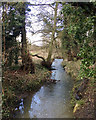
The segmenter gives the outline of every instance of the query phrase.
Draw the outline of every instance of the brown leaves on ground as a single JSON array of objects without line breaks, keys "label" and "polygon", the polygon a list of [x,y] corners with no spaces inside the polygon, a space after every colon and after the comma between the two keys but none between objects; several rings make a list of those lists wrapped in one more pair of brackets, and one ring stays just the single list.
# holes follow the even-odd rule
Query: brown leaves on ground
[{"label": "brown leaves on ground", "polygon": [[33,74],[28,74],[25,72],[19,69],[20,70],[11,70],[3,71],[3,81],[2,83],[4,95],[8,97],[7,98],[11,95],[10,94],[18,96],[16,95],[20,94],[20,95],[27,91],[33,91],[39,88],[44,81],[46,81],[46,80],[49,76],[50,74],[48,70],[44,68],[39,65],[37,65],[36,70],[37,71]]},{"label": "brown leaves on ground", "polygon": [[18,70],[14,70],[12,69],[4,71],[3,69],[3,73],[2,81],[3,95],[3,99],[2,97],[3,101],[2,108],[4,111],[2,112],[2,116],[4,117],[8,116],[12,114],[13,111],[14,113],[14,108],[18,105],[18,101],[19,102],[21,98],[24,98],[28,96],[31,91],[32,93],[40,88],[41,85],[49,78],[50,74],[50,72],[46,69],[42,67],[42,66],[38,64],[37,66],[36,64],[36,67],[35,71],[37,71],[33,74],[30,74],[23,71],[19,69]]}]

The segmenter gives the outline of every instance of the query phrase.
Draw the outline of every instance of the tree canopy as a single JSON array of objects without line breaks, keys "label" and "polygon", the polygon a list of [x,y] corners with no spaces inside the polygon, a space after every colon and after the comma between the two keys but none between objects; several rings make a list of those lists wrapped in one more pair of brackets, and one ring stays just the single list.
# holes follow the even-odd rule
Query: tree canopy
[{"label": "tree canopy", "polygon": [[96,2],[93,3],[65,3],[63,4],[63,8],[61,12],[61,14],[63,14],[64,21],[63,23],[64,27],[62,40],[62,44],[65,49],[65,50],[69,51],[66,53],[69,54],[72,60],[72,57],[76,56],[77,58],[80,57],[81,61],[82,61],[80,74],[81,78],[86,77],[96,77],[96,11],[95,13],[96,7]]},{"label": "tree canopy", "polygon": [[[51,61],[53,43],[55,40],[56,35],[58,36],[62,43],[62,48],[64,49],[64,53],[67,56],[68,60],[81,59],[82,63],[81,66],[81,70],[80,74],[81,78],[86,77],[96,77],[95,75],[96,71],[96,39],[95,41],[96,35],[96,2],[85,3],[79,2],[56,2],[51,4],[47,4],[47,6],[50,6],[53,10],[54,11],[53,15],[48,11],[46,9],[46,12],[41,10],[41,14],[39,11],[39,17],[42,21],[44,24],[42,31],[43,33],[43,37],[45,40],[45,36],[48,37],[45,41],[47,40],[50,45],[49,52],[47,60]],[[8,63],[9,67],[15,60],[15,64],[18,64],[18,57],[21,53],[22,61],[23,66],[26,62],[25,58],[27,50],[26,31],[26,26],[27,24],[26,17],[31,10],[28,7],[29,3],[17,2],[12,2],[14,3],[5,2],[7,3],[2,3],[2,11],[3,9],[2,18],[3,24],[2,28],[3,34],[3,56],[8,59]],[[20,34],[21,36],[21,43],[19,43],[16,39]],[[58,11],[58,6],[60,5],[62,6],[59,10],[60,11],[59,13]],[[34,3],[35,6],[39,6],[40,4],[35,5]],[[6,61],[5,58],[4,61]],[[34,4],[29,4],[32,5]],[[62,7],[61,11],[60,10]]]}]

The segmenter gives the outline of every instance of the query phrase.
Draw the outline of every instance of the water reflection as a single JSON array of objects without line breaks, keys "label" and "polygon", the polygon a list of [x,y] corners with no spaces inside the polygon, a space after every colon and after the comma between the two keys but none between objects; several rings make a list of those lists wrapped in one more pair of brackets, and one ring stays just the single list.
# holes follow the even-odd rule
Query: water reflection
[{"label": "water reflection", "polygon": [[24,118],[72,118],[72,110],[70,104],[70,92],[72,88],[72,81],[69,76],[65,73],[62,66],[61,65],[61,61],[62,63],[63,59],[55,59],[52,65],[52,67],[56,69],[57,70],[52,70],[52,74],[51,79],[61,80],[55,84],[47,84],[41,87],[41,89],[33,95],[32,96],[30,95],[27,99],[23,101],[24,102],[20,104],[21,107],[23,103],[23,108],[20,110],[23,112],[18,112],[18,115],[15,117]]}]

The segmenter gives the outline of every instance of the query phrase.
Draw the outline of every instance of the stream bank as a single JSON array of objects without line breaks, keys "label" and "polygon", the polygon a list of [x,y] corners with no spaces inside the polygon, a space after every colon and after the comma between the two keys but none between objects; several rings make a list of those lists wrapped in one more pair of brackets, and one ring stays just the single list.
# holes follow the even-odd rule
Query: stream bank
[{"label": "stream bank", "polygon": [[67,59],[65,59],[62,63],[62,65],[67,73],[71,75],[74,80],[74,83],[73,88],[71,94],[71,104],[73,109],[74,117],[78,119],[79,118],[91,118],[89,119],[93,118],[93,120],[96,116],[95,115],[95,103],[94,105],[95,101],[94,103],[95,98],[94,97],[94,93],[96,93],[96,89],[95,87],[96,83],[93,78],[90,78],[87,84],[86,85],[86,86],[82,93],[82,98],[77,100],[76,97],[76,90],[77,90],[84,85],[82,81],[78,76],[79,76],[80,66],[81,62],[80,60],[76,61],[67,61]]},{"label": "stream bank", "polygon": [[49,71],[45,68],[40,65],[41,64],[36,64],[35,67],[36,67],[35,74],[27,74],[22,71],[19,70],[19,66],[14,66],[9,69],[8,68],[5,72],[5,70],[3,70],[3,74],[2,83],[3,89],[2,93],[3,91],[2,98],[3,101],[2,106],[2,117],[4,118],[8,118],[13,117],[14,110],[16,107],[17,105],[17,108],[19,104],[21,99],[22,99],[26,98],[29,94],[30,92],[32,93],[33,91],[33,93],[39,89],[40,89],[40,88],[46,81],[50,76],[50,71]]},{"label": "stream bank", "polygon": [[66,73],[61,65],[61,61],[62,63],[63,59],[55,59],[52,64],[51,77],[51,81],[46,82],[38,91],[33,94],[29,94],[31,95],[25,98],[27,99],[22,99],[21,103],[20,103],[18,108],[16,108],[16,113],[14,115],[15,118],[73,118],[72,108],[70,102],[70,93],[72,89],[73,85],[72,79],[71,79],[70,75],[66,74]]}]

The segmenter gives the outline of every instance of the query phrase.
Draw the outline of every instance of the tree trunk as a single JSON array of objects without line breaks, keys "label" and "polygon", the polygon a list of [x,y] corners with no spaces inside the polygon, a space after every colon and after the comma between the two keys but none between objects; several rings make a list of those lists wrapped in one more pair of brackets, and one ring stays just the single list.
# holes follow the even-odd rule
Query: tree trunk
[{"label": "tree trunk", "polygon": [[14,39],[15,39],[16,47],[14,53],[14,55],[15,59],[14,57],[15,63],[15,65],[18,65],[18,61],[19,53],[19,47],[16,40],[16,36]]},{"label": "tree trunk", "polygon": [[94,43],[93,41],[94,45],[92,46],[96,47],[96,16],[94,19],[94,34],[93,32],[94,39]]},{"label": "tree trunk", "polygon": [[54,17],[54,24],[53,28],[51,41],[49,49],[48,57],[47,58],[47,62],[50,63],[51,62],[51,58],[53,49],[53,42],[55,38],[56,25],[57,12],[58,6],[58,2],[56,2],[55,12]]},{"label": "tree trunk", "polygon": [[93,63],[94,61],[94,66],[96,66],[96,17],[94,17],[94,31],[93,36],[94,38],[93,39],[94,41],[93,42],[94,54],[94,58]]},{"label": "tree trunk", "polygon": [[22,30],[21,35],[22,39],[21,37],[22,47],[21,51],[22,55],[22,64],[25,64],[26,62],[25,55],[26,57],[27,52],[27,48],[26,35],[25,25],[24,24],[25,24],[24,22]]},{"label": "tree trunk", "polygon": [[31,72],[29,73],[34,73],[35,71],[35,67],[33,63],[32,58],[31,59],[30,55],[27,50],[27,46],[26,35],[26,31],[25,24],[26,26],[25,22],[26,10],[26,3],[23,3],[22,6],[22,12],[21,10],[22,14],[21,12],[22,17],[24,17],[23,21],[22,19],[22,24],[21,37],[22,47],[21,52],[22,56],[21,54],[22,60],[22,64],[21,68],[22,70],[27,72],[27,73]]},{"label": "tree trunk", "polygon": [[26,58],[25,57],[27,53],[27,48],[26,35],[25,22],[25,14],[26,16],[25,11],[26,7],[25,9],[25,3],[23,3],[22,6],[22,10],[20,14],[21,14],[23,18],[22,21],[22,26],[21,35],[21,39],[22,47],[21,52],[22,56],[21,54],[22,60],[22,64],[26,64]]},{"label": "tree trunk", "polygon": [[2,3],[3,10],[2,19],[3,23],[2,30],[2,37],[3,47],[3,51],[2,60],[5,64],[6,52],[6,44],[5,33],[6,35],[5,31],[5,27],[8,26],[8,22],[6,23],[5,24],[5,20],[8,19],[7,13],[9,5],[8,1],[7,3]]},{"label": "tree trunk", "polygon": [[4,63],[5,61],[5,49],[6,51],[5,44],[5,14],[6,14],[4,9],[5,9],[4,3],[2,3],[3,9],[2,19],[3,23],[2,35],[3,47],[3,52],[2,59]]}]

